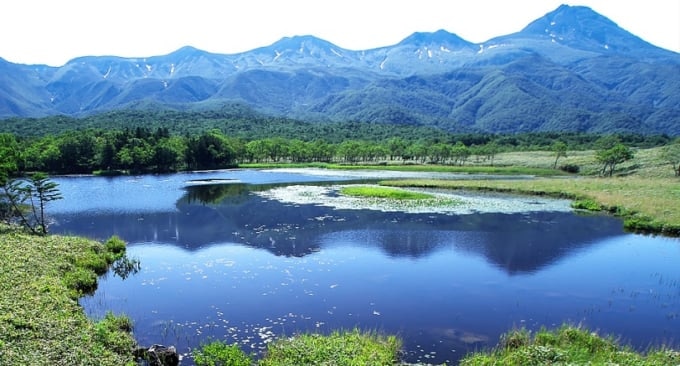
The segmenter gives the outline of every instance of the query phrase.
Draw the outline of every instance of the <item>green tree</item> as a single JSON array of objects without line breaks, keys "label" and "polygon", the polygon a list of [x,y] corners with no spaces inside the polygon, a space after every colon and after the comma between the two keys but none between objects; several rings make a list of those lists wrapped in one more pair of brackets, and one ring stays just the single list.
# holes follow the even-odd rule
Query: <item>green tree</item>
[{"label": "green tree", "polygon": [[62,199],[61,193],[59,192],[57,183],[51,181],[45,173],[36,173],[27,179],[3,179],[1,201],[5,202],[9,210],[9,217],[5,217],[9,221],[16,217],[20,224],[35,234],[42,235],[46,235],[48,231],[48,225],[46,219],[46,205],[52,201]]},{"label": "green tree", "polygon": [[259,163],[267,158],[267,150],[265,141],[261,140],[255,140],[247,142],[245,147],[246,149],[246,156],[249,161]]},{"label": "green tree", "polygon": [[458,163],[461,167],[466,162],[471,153],[469,148],[462,142],[458,141],[451,149],[451,156],[454,160],[454,165]]},{"label": "green tree", "polygon": [[451,150],[449,145],[444,143],[438,143],[429,147],[429,155],[432,163],[436,164],[445,163],[449,158],[451,154]]},{"label": "green tree", "polygon": [[332,145],[321,139],[318,139],[310,143],[311,157],[313,161],[322,162],[331,162],[335,154],[335,150],[336,146]]},{"label": "green tree", "polygon": [[212,130],[195,137],[188,140],[186,152],[186,158],[187,166],[191,169],[206,169],[225,168],[233,165],[237,157],[237,141],[229,139],[217,130]]},{"label": "green tree", "polygon": [[60,153],[59,165],[56,171],[63,172],[90,173],[94,170],[94,164],[97,153],[97,142],[93,132],[72,132],[64,135],[58,139],[58,146]]},{"label": "green tree", "polygon": [[274,138],[268,138],[264,140],[265,148],[270,159],[274,162],[278,162],[282,158],[288,155],[288,141],[280,137],[276,137]]},{"label": "green tree", "polygon": [[99,155],[98,164],[102,169],[107,170],[111,170],[116,162],[115,158],[117,153],[115,145],[112,141],[107,140],[103,144],[101,151]]},{"label": "green tree", "polygon": [[45,216],[45,209],[47,204],[52,201],[61,199],[63,198],[58,188],[58,184],[50,180],[46,174],[42,173],[35,173],[30,178],[30,182],[27,186],[32,198],[31,203],[33,213],[37,221],[37,224],[40,228],[40,234],[47,234],[47,224]]},{"label": "green tree", "polygon": [[339,155],[342,157],[345,162],[351,163],[355,163],[360,159],[364,144],[362,141],[352,140],[346,140],[339,144],[337,151]]},{"label": "green tree", "polygon": [[20,157],[20,153],[19,144],[13,134],[0,133],[0,177],[3,176],[8,177],[16,172],[18,169]]},{"label": "green tree", "polygon": [[567,151],[568,147],[566,143],[558,140],[553,143],[551,149],[555,155],[555,159],[553,168],[556,169],[557,167],[558,160],[562,157],[567,157]]},{"label": "green tree", "polygon": [[660,158],[667,162],[672,166],[675,177],[680,176],[680,141],[677,140],[672,143],[663,147],[660,153]]},{"label": "green tree", "polygon": [[185,151],[186,146],[180,138],[176,137],[161,138],[155,145],[151,165],[154,165],[156,172],[172,172],[177,171],[181,168],[184,161]]},{"label": "green tree", "polygon": [[390,160],[394,160],[396,158],[402,158],[405,154],[406,149],[408,144],[403,138],[399,137],[392,137],[387,140],[386,146],[389,151],[390,156]]},{"label": "green tree", "polygon": [[297,139],[293,139],[288,142],[288,152],[290,160],[294,162],[303,162],[311,160],[312,152],[309,144],[301,140]]},{"label": "green tree", "polygon": [[617,165],[632,159],[634,155],[633,151],[629,148],[621,143],[616,143],[613,147],[606,149],[598,150],[596,154],[596,161],[602,164],[601,174],[611,177],[616,168]]},{"label": "green tree", "polygon": [[405,153],[414,160],[422,164],[426,161],[428,154],[428,149],[426,145],[422,142],[415,142],[408,146]]}]

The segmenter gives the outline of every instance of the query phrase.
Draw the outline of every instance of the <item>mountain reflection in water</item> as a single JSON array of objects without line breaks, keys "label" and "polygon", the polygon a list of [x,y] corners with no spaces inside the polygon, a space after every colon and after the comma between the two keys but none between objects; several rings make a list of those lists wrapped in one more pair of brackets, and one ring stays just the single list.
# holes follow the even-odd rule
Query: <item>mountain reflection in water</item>
[{"label": "mountain reflection in water", "polygon": [[139,242],[160,242],[175,245],[187,250],[196,250],[215,243],[232,242],[268,251],[276,255],[300,257],[319,251],[324,243],[333,242],[334,238],[352,236],[359,242],[379,248],[390,256],[407,256],[415,258],[428,255],[437,250],[449,247],[481,255],[489,262],[509,273],[533,272],[593,243],[598,239],[622,234],[620,220],[609,217],[593,217],[562,212],[537,212],[517,214],[490,213],[469,215],[453,215],[437,213],[417,214],[368,210],[340,210],[314,205],[291,205],[253,195],[251,190],[265,190],[278,185],[251,185],[237,184],[226,184],[191,186],[177,204],[177,212],[141,213],[110,213],[61,216],[55,229],[59,232],[74,232],[102,239],[116,234],[132,244]]},{"label": "mountain reflection in water", "polygon": [[[272,339],[301,332],[325,332],[356,327],[401,335],[407,361],[453,364],[466,353],[497,344],[500,334],[513,327],[555,327],[565,322],[580,323],[604,333],[619,334],[624,342],[643,350],[650,345],[671,344],[680,337],[680,278],[677,271],[680,249],[679,241],[624,233],[621,221],[611,217],[552,210],[515,213],[474,213],[470,214],[386,212],[366,209],[340,209],[319,204],[302,204],[274,199],[261,193],[289,184],[336,184],[331,177],[320,183],[318,178],[279,172],[240,171],[223,173],[110,179],[62,179],[65,200],[54,202],[52,231],[104,239],[116,234],[129,243],[128,256],[141,261],[141,271],[124,279],[111,275],[103,277],[95,294],[80,300],[88,315],[99,318],[107,311],[127,313],[135,322],[135,337],[144,344],[163,343],[176,345],[181,353],[188,353],[210,337],[235,342],[249,352],[261,352]],[[210,185],[210,178],[239,178]]]}]

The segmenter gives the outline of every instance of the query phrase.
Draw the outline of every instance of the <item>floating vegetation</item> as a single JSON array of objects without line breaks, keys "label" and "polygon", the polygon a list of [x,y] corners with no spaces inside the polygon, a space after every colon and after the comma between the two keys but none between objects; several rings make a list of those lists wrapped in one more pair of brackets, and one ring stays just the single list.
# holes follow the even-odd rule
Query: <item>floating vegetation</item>
[{"label": "floating vegetation", "polygon": [[[444,190],[426,189],[399,190],[406,193],[395,193],[390,187],[388,192],[382,187],[375,185],[334,185],[328,186],[292,185],[283,187],[277,187],[266,191],[256,192],[259,196],[294,205],[302,205],[306,204],[330,207],[337,209],[375,210],[389,212],[466,214],[479,213],[512,213],[546,211],[568,212],[572,210],[569,200],[529,196],[475,192],[453,192]],[[410,197],[403,199],[394,197]]]},{"label": "floating vegetation", "polygon": [[340,188],[340,193],[347,196],[370,198],[379,198],[401,200],[424,200],[435,199],[434,195],[421,192],[416,192],[402,189],[378,186],[373,186],[353,185]]}]

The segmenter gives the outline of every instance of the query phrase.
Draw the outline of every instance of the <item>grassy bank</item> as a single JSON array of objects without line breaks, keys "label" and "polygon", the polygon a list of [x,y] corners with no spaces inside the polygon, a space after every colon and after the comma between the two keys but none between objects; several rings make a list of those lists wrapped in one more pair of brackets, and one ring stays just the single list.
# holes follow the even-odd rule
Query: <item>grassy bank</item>
[{"label": "grassy bank", "polygon": [[[651,350],[645,353],[641,353],[621,344],[613,337],[599,335],[584,328],[565,325],[555,330],[542,329],[534,333],[524,329],[513,330],[502,336],[498,345],[492,349],[466,355],[459,364],[463,366],[488,366],[497,365],[520,366],[566,365],[624,365],[655,366],[680,365],[680,352],[665,348]],[[258,361],[241,351],[237,344],[231,345],[218,341],[210,342],[194,352],[194,360],[198,366],[221,365],[248,366],[295,366],[318,365],[349,366],[406,366],[410,364],[399,361],[401,342],[397,337],[356,330],[336,332],[326,336],[315,334],[304,334],[289,338],[280,339],[270,344],[264,357]]]},{"label": "grassy bank", "polygon": [[112,261],[124,253],[124,243],[115,240],[106,245],[82,238],[55,236],[38,237],[25,234],[0,226],[0,364],[8,365],[134,365],[132,352],[135,342],[130,334],[131,322],[127,318],[108,315],[98,323],[88,319],[76,299],[84,292],[96,286],[97,273],[102,273]]},{"label": "grassy bank", "polygon": [[656,366],[676,365],[680,364],[680,352],[664,349],[651,351],[644,355],[620,345],[612,337],[602,337],[585,329],[571,326],[564,326],[555,330],[541,330],[533,334],[523,329],[511,331],[503,336],[500,344],[493,351],[478,353],[465,357],[460,364],[464,366],[485,366],[498,365],[517,366],[570,365],[623,365]]},{"label": "grassy bank", "polygon": [[384,181],[380,184],[397,187],[443,188],[452,189],[483,190],[550,196],[575,199],[575,207],[610,212],[623,218],[625,227],[630,231],[660,233],[672,236],[680,236],[680,188],[676,179],[668,178],[647,178],[636,176],[613,178],[598,178],[592,177],[567,179],[541,178],[530,180],[436,180],[420,179]]}]

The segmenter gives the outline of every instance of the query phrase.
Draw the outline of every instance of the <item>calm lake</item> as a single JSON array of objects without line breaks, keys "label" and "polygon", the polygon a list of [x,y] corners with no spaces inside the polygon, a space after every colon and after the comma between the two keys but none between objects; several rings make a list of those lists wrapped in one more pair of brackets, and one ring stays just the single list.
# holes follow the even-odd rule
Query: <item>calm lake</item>
[{"label": "calm lake", "polygon": [[[274,339],[302,332],[324,332],[355,327],[399,335],[404,341],[405,361],[453,364],[467,353],[496,345],[501,334],[514,327],[555,327],[565,323],[584,325],[600,333],[619,335],[622,342],[643,350],[651,346],[670,345],[677,347],[680,340],[680,240],[624,233],[621,221],[612,217],[572,212],[567,201],[530,197],[482,195],[453,191],[430,191],[445,202],[432,208],[392,206],[383,202],[343,198],[338,193],[339,186],[392,177],[447,175],[382,172],[334,172],[312,170],[241,170],[130,177],[55,177],[65,199],[51,203],[52,232],[104,239],[116,234],[128,242],[128,256],[140,260],[141,271],[124,279],[111,273],[101,278],[97,292],[80,300],[88,315],[97,318],[109,311],[128,314],[135,322],[134,335],[143,346],[157,343],[175,346],[182,355],[214,338],[238,343],[247,352],[259,353]],[[187,356],[182,365],[193,364]]]}]

